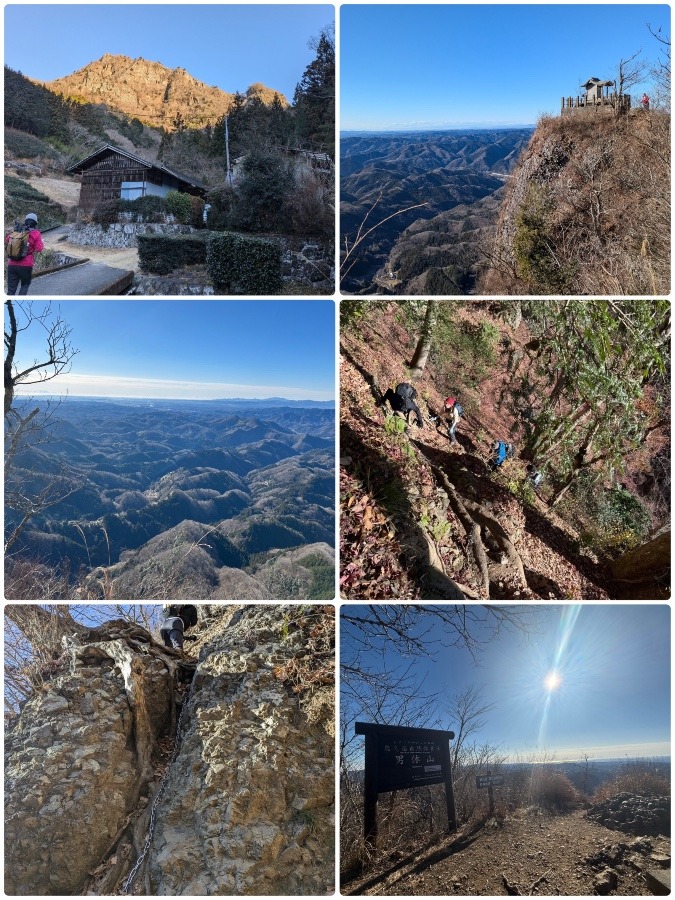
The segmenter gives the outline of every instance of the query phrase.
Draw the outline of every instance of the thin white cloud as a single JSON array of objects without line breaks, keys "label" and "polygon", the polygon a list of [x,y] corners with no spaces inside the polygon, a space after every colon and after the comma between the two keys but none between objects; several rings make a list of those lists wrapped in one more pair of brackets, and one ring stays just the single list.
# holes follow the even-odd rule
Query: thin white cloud
[{"label": "thin white cloud", "polygon": [[41,384],[17,390],[20,394],[34,396],[68,394],[84,397],[101,397],[204,400],[229,398],[262,399],[281,397],[291,400],[334,400],[334,392],[315,390],[299,387],[221,383],[114,376],[91,375],[67,373]]},{"label": "thin white cloud", "polygon": [[609,759],[663,757],[670,757],[670,741],[665,741],[629,743],[610,745],[584,746],[575,748],[543,749],[527,749],[519,751],[512,751],[509,755],[509,761],[527,761],[531,757],[536,761],[544,758],[549,762],[575,762],[583,760],[586,754],[592,759],[598,760]]}]

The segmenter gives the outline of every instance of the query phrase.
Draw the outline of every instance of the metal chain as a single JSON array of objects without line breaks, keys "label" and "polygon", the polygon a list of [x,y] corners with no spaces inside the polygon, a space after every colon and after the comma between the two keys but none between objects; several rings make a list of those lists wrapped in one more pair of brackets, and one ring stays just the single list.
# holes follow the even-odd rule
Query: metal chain
[{"label": "metal chain", "polygon": [[171,768],[176,758],[180,744],[181,732],[183,717],[193,690],[194,682],[194,675],[189,689],[183,700],[177,726],[174,748],[158,790],[153,800],[151,809],[150,820],[146,837],[142,850],[135,864],[122,887],[123,893],[129,893],[133,882],[148,853],[156,823],[157,807],[163,795]]}]

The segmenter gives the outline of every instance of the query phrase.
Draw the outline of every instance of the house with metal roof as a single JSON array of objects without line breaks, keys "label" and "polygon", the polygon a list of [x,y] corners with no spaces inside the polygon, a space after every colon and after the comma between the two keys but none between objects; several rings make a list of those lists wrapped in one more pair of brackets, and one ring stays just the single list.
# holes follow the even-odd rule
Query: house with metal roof
[{"label": "house with metal roof", "polygon": [[70,174],[81,175],[81,187],[79,205],[79,211],[90,211],[103,202],[122,198],[130,200],[149,195],[164,196],[173,190],[201,197],[205,196],[208,187],[192,177],[180,174],[158,163],[150,162],[117,147],[107,144],[81,161],[69,167],[66,171]]}]

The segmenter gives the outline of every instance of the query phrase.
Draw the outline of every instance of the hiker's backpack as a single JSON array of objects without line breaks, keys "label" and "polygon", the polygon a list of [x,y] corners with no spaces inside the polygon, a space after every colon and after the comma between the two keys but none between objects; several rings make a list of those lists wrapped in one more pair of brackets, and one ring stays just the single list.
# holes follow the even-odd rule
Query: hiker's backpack
[{"label": "hiker's backpack", "polygon": [[459,417],[463,416],[464,412],[463,408],[460,403],[456,402],[454,405],[454,409]]},{"label": "hiker's backpack", "polygon": [[185,604],[179,607],[179,614],[184,623],[186,628],[193,627],[197,624],[198,620],[197,608],[193,605]]},{"label": "hiker's backpack", "polygon": [[417,395],[416,389],[411,385],[407,383],[399,383],[396,388],[396,393],[408,402],[413,402]]},{"label": "hiker's backpack", "polygon": [[8,259],[15,262],[23,260],[29,253],[30,249],[29,244],[29,230],[15,230],[10,235],[6,245],[6,255]]}]

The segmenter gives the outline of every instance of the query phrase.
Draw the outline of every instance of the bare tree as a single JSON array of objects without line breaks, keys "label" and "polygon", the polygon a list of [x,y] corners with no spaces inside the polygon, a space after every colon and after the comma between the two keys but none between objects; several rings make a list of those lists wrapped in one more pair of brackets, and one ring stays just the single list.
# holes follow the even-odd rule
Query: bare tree
[{"label": "bare tree", "polygon": [[652,67],[651,74],[656,86],[656,95],[654,104],[657,108],[670,111],[671,77],[671,42],[661,34],[661,28],[655,29],[648,23],[648,29],[652,35],[661,45],[661,56]]},{"label": "bare tree", "polygon": [[370,235],[391,219],[408,212],[429,205],[426,201],[422,203],[416,204],[397,211],[385,217],[366,229],[367,221],[383,197],[381,192],[365,215],[361,222],[354,238],[350,243],[348,235],[344,235],[344,252],[341,259],[340,268],[340,276],[342,281],[347,276],[358,260],[358,252],[363,249],[363,244]]},{"label": "bare tree", "polygon": [[617,68],[617,75],[616,84],[618,97],[617,112],[621,111],[623,107],[623,99],[631,88],[642,81],[645,73],[645,62],[637,58],[643,53],[641,49],[626,59],[620,59]]},{"label": "bare tree", "polygon": [[[58,473],[31,473],[31,487],[27,485],[24,475],[15,464],[17,455],[24,450],[49,440],[54,411],[53,405],[39,406],[29,398],[18,400],[16,392],[18,388],[44,383],[69,370],[73,358],[78,351],[70,344],[71,330],[58,313],[53,314],[51,304],[47,304],[40,310],[34,302],[18,303],[8,298],[4,336],[5,348],[4,375],[5,445],[5,503],[16,515],[5,530],[5,553],[12,547],[32,518],[69,496],[78,486],[64,468]],[[31,328],[45,333],[45,353],[31,362],[19,361],[17,343],[21,334]]]},{"label": "bare tree", "polygon": [[4,633],[5,715],[11,716],[27,698],[57,671],[64,651],[62,639],[67,636],[87,637],[113,620],[121,620],[140,626],[150,633],[157,632],[160,604],[110,605],[26,604],[7,603],[4,608],[5,622]]}]

